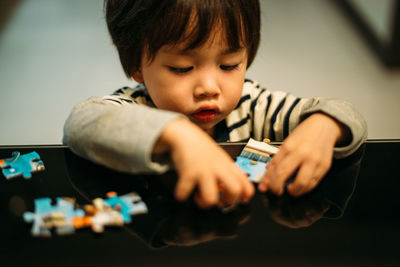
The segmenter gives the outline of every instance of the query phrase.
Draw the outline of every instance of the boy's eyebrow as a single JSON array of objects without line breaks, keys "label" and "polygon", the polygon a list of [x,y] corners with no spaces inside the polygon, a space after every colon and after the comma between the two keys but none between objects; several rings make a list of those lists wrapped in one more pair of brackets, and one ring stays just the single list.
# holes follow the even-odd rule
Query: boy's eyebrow
[{"label": "boy's eyebrow", "polygon": [[[192,55],[197,54],[195,51],[195,49],[169,49],[163,52],[165,52],[172,53],[178,55]],[[228,48],[224,50],[219,54],[223,56],[225,55],[242,52],[242,51],[246,49],[244,47],[241,47],[237,48]]]},{"label": "boy's eyebrow", "polygon": [[242,52],[242,51],[246,49],[244,47],[240,47],[238,48],[229,48],[225,50],[221,53],[221,55],[225,55],[230,54]]}]

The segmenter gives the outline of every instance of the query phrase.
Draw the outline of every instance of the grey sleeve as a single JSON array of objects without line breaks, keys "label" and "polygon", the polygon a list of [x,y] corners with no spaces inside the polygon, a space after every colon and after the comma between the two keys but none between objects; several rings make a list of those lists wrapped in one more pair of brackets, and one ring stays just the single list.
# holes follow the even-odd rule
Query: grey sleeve
[{"label": "grey sleeve", "polygon": [[[251,82],[247,82],[245,87],[246,93],[251,95],[252,102],[243,102],[242,107],[247,103],[247,108],[243,109],[249,111],[253,118],[253,124],[251,129],[255,139],[260,141],[264,138],[269,138],[274,141],[282,141],[304,120],[313,113],[320,112],[327,114],[349,129],[351,136],[351,141],[343,146],[336,146],[334,149],[334,158],[343,158],[352,154],[364,143],[367,138],[367,123],[363,117],[350,102],[338,99],[322,98],[318,97],[314,98],[300,98],[285,92],[277,91],[272,92],[266,89],[260,89],[257,83]],[[237,120],[230,124],[237,123]],[[242,135],[242,139],[247,136]],[[243,115],[237,117],[243,118]]]},{"label": "grey sleeve", "polygon": [[300,113],[300,122],[313,113],[322,112],[332,117],[349,129],[351,134],[351,142],[341,147],[335,147],[334,152],[334,158],[343,158],[349,156],[357,150],[367,138],[367,123],[363,117],[355,108],[351,103],[344,100],[321,98],[315,98],[311,99],[308,99],[304,104]]},{"label": "grey sleeve", "polygon": [[117,105],[104,100],[101,98],[91,98],[86,101],[74,107],[64,126],[64,132],[63,143],[67,145],[77,154],[85,158],[113,169],[120,171],[132,173],[161,173],[166,171],[171,167],[167,164],[152,161],[152,150],[154,145],[167,123],[182,116],[176,113],[159,110],[142,105],[135,104],[125,105]]}]

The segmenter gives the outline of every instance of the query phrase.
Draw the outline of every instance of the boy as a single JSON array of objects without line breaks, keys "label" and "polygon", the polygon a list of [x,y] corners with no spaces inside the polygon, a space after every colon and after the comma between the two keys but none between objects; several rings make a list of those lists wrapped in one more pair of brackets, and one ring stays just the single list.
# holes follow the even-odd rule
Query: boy
[{"label": "boy", "polygon": [[174,194],[178,200],[185,200],[197,186],[198,190],[194,200],[201,207],[214,206],[218,201],[218,185],[225,187],[224,201],[230,204],[248,201],[254,193],[254,188],[245,175],[215,141],[244,141],[251,137],[260,140],[267,137],[275,141],[285,140],[281,149],[269,164],[268,171],[259,186],[260,191],[270,190],[277,195],[283,194],[285,182],[295,170],[299,170],[295,181],[287,187],[287,192],[295,197],[308,192],[314,188],[329,169],[333,156],[344,157],[355,151],[366,138],[366,123],[348,102],[318,98],[301,99],[282,92],[273,92],[259,87],[257,83],[245,79],[245,72],[254,59],[260,40],[260,12],[258,0],[175,0],[167,1],[145,0],[105,0],[105,6],[108,29],[119,54],[125,74],[140,84],[135,88],[122,88],[110,96],[89,99],[75,107],[65,124],[64,141],[76,153],[91,160],[117,170],[134,173],[145,172],[165,172],[169,167],[169,159],[179,175]]}]

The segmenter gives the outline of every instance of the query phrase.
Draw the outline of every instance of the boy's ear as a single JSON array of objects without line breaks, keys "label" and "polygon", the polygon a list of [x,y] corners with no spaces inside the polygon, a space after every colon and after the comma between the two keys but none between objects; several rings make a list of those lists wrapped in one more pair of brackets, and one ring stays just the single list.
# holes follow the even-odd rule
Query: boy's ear
[{"label": "boy's ear", "polygon": [[138,70],[134,72],[133,71],[132,75],[131,75],[134,80],[139,83],[144,83],[143,76],[141,70]]}]

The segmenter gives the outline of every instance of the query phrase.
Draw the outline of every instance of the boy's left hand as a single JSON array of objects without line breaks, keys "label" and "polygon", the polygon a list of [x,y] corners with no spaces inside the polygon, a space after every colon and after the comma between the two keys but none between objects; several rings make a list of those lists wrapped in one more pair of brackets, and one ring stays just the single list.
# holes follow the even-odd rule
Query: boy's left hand
[{"label": "boy's left hand", "polygon": [[298,126],[284,141],[280,150],[267,165],[267,171],[259,185],[258,189],[262,192],[270,190],[277,195],[283,195],[286,182],[297,169],[298,172],[293,183],[287,185],[287,192],[291,195],[296,197],[304,194],[315,188],[331,167],[333,155],[333,151],[335,144],[346,138],[344,127],[331,117],[322,113],[315,113],[302,122]]}]

